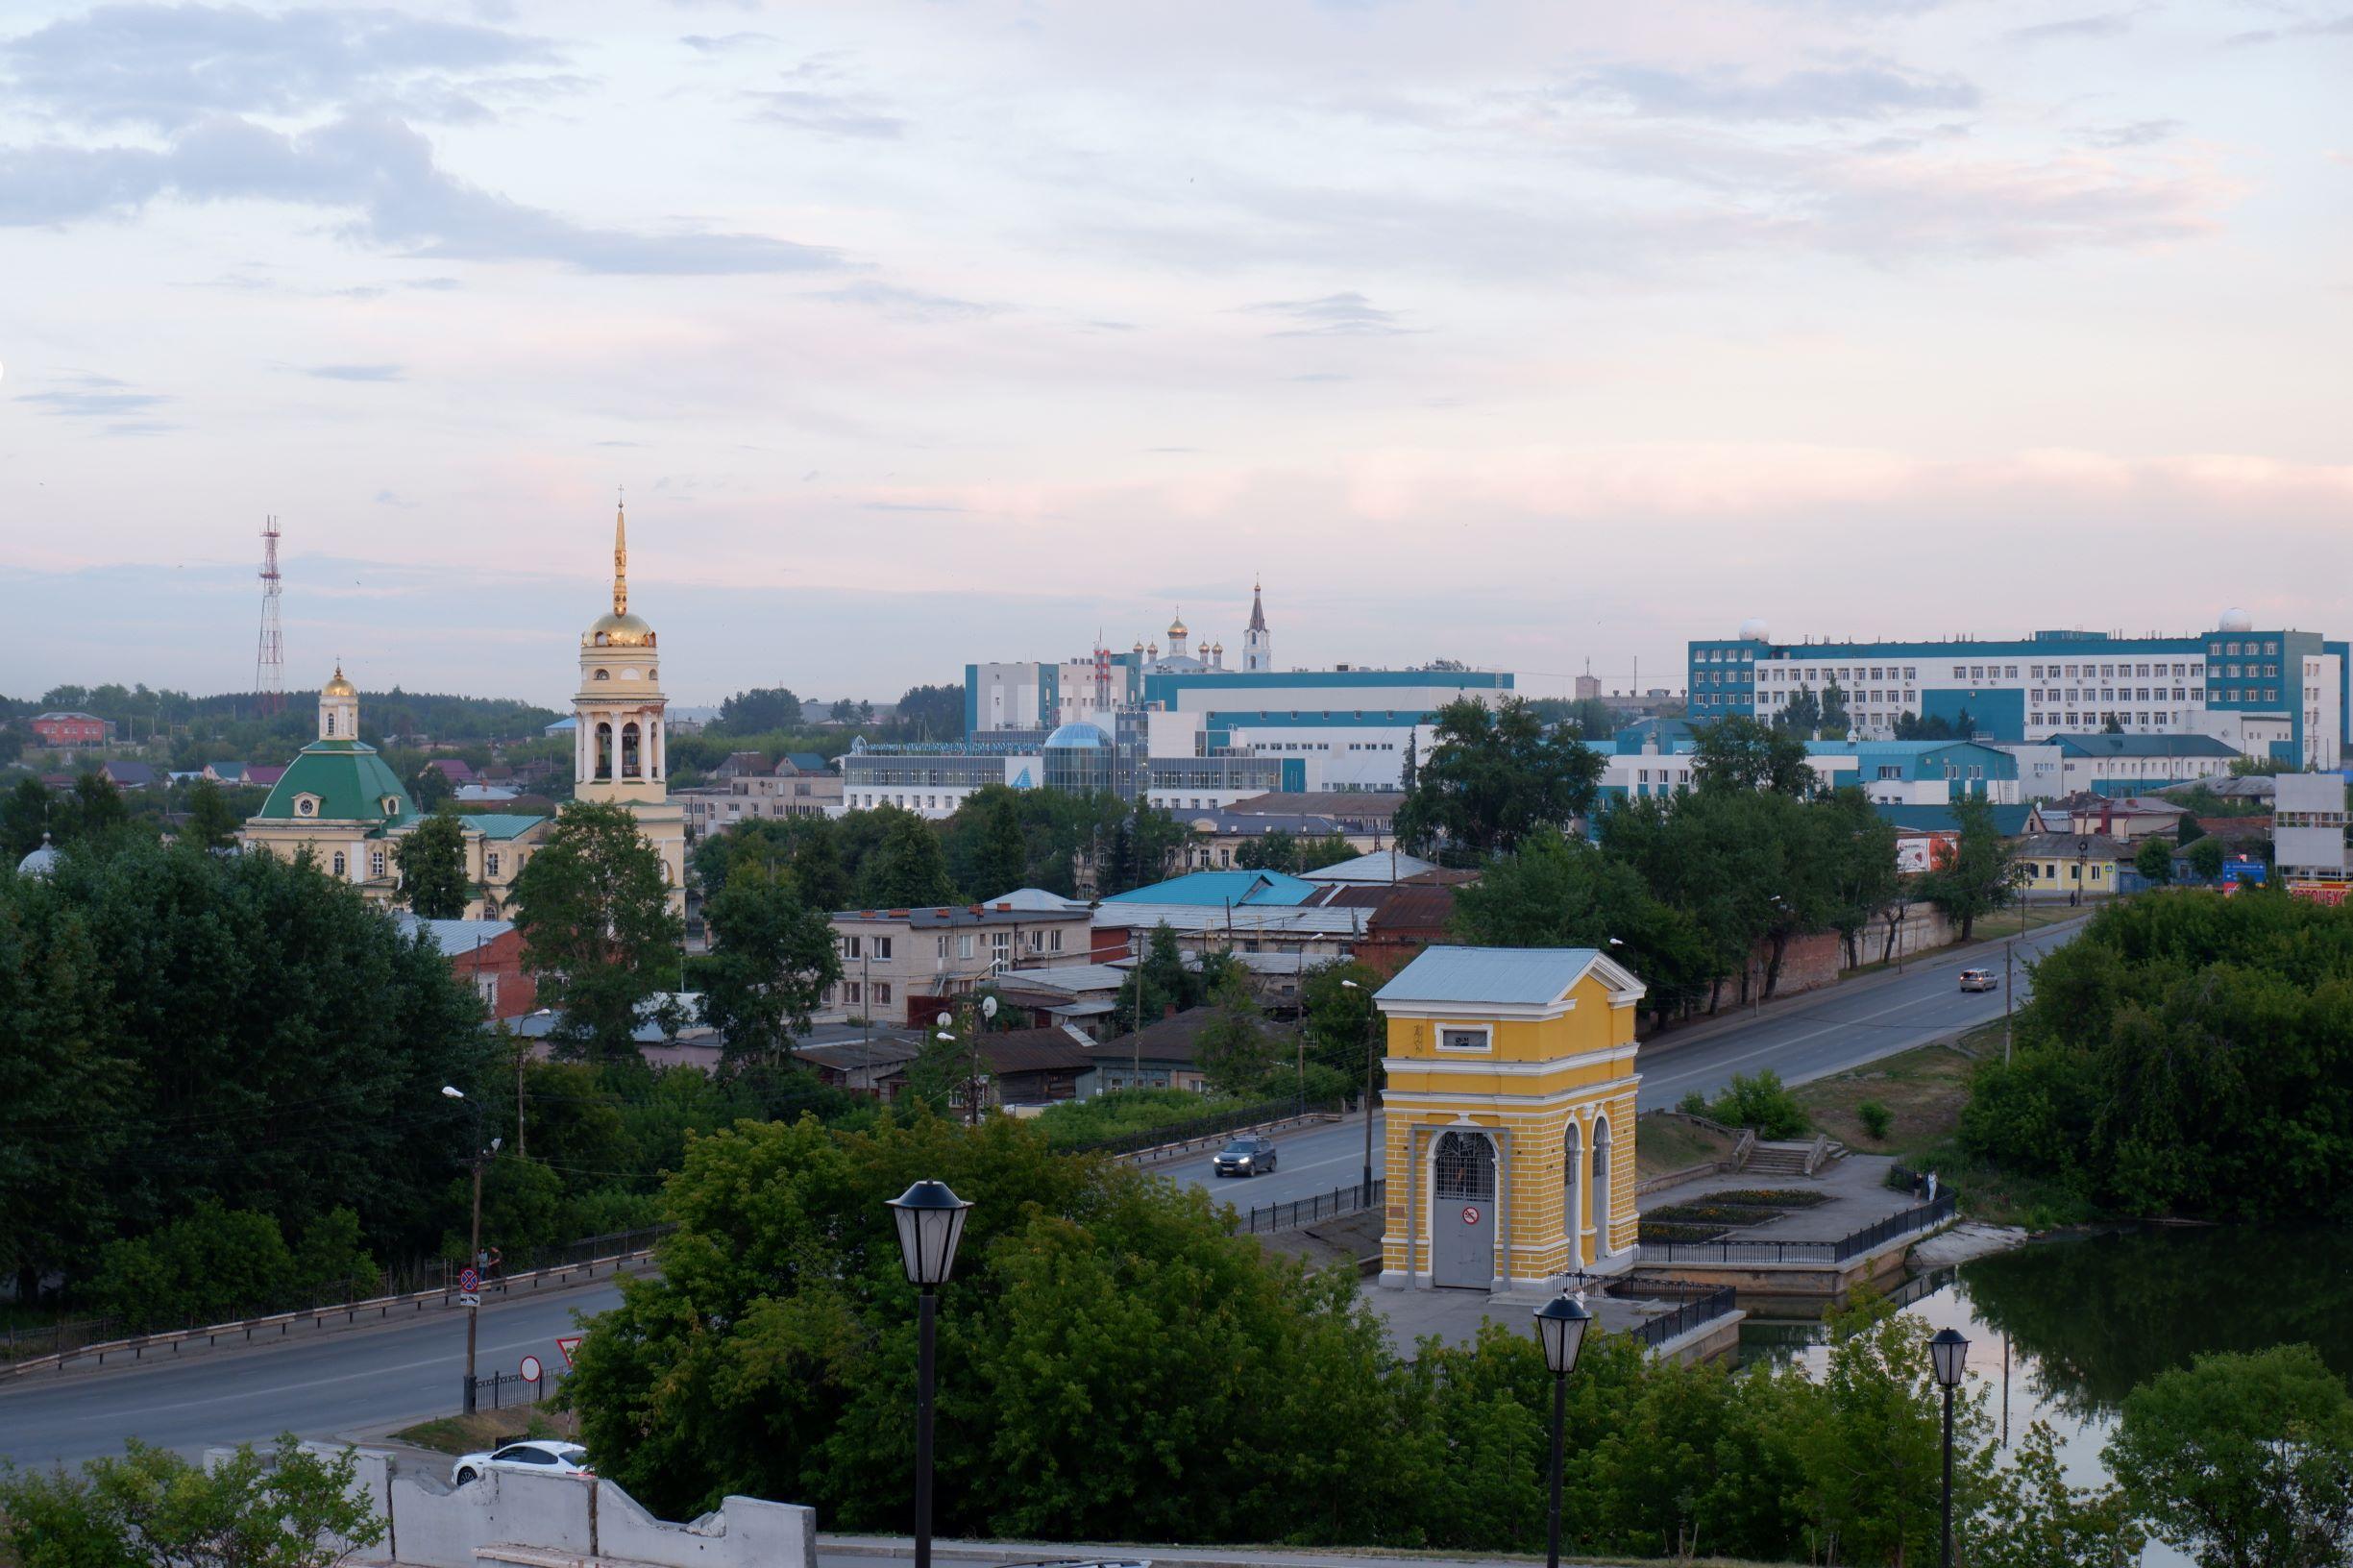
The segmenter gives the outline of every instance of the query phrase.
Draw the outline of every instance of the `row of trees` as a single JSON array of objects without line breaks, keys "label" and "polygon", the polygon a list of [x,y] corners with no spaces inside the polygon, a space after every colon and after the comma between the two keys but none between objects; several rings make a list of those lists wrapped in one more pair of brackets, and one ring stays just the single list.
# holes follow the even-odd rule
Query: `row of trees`
[{"label": "row of trees", "polygon": [[2007,848],[1981,801],[1959,801],[1957,843],[1929,872],[1905,879],[1897,872],[1894,831],[1858,789],[1819,794],[1796,736],[1743,719],[1728,719],[1697,733],[1694,789],[1685,795],[1627,800],[1598,815],[1599,844],[1570,838],[1538,815],[1492,818],[1485,841],[1496,845],[1480,880],[1457,893],[1458,932],[1466,942],[1504,946],[1583,945],[1612,949],[1646,980],[1653,1005],[1664,1015],[1712,997],[1720,982],[1738,979],[1742,1000],[1754,989],[1774,994],[1790,940],[1802,934],[1834,930],[1856,964],[1875,922],[1886,921],[1888,942],[1911,900],[1934,901],[1969,935],[1974,920],[2012,897],[2016,874]]},{"label": "row of trees", "polygon": [[2034,996],[2019,1013],[2012,1059],[1981,1066],[1960,1128],[1965,1149],[2008,1169],[2049,1178],[2100,1211],[2218,1217],[2353,1218],[2353,1192],[2341,1179],[2353,1143],[2353,912],[2310,903],[2261,888],[2230,894],[2188,892],[2127,902],[2100,911],[2082,935],[2036,964]]},{"label": "row of trees", "polygon": [[[1228,1234],[1209,1198],[1104,1159],[1053,1153],[1039,1131],[1001,1117],[971,1130],[922,1117],[845,1134],[805,1123],[746,1126],[696,1143],[662,1202],[679,1228],[664,1244],[659,1277],[625,1282],[623,1304],[592,1325],[567,1390],[601,1472],[666,1514],[688,1517],[731,1493],[796,1499],[846,1531],[903,1531],[912,1465],[913,1303],[883,1205],[916,1179],[942,1179],[973,1202],[954,1285],[941,1296],[938,1528],[946,1533],[1057,1540],[1264,1541],[1501,1553],[1541,1548],[1551,1382],[1530,1335],[1492,1325],[1468,1346],[1430,1340],[1398,1359],[1348,1270],[1314,1273]],[[1939,1408],[1920,1319],[1867,1302],[1834,1316],[1825,1375],[1771,1365],[1740,1371],[1649,1361],[1622,1336],[1594,1338],[1571,1380],[1563,1532],[1572,1552],[1897,1564],[1935,1559],[1940,1479]],[[2331,1396],[2290,1353],[2168,1385],[2126,1413],[2112,1458],[2131,1489],[2070,1486],[2047,1428],[2031,1432],[2013,1465],[1998,1466],[1980,1393],[1960,1401],[1960,1530],[1966,1560],[1982,1568],[2049,1568],[2134,1556],[2144,1515],[2189,1539],[2239,1531],[2280,1506],[2231,1472],[2237,1493],[2211,1478],[2243,1459],[2263,1478],[2299,1472],[2316,1504],[2353,1463],[2342,1384]],[[2342,1525],[2297,1556],[2218,1558],[2319,1564],[2345,1540]]]}]

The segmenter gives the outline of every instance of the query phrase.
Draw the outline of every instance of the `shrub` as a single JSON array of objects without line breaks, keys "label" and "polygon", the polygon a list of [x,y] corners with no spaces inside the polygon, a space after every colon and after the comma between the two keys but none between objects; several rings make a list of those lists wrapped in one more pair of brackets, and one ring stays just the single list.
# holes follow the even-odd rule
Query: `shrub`
[{"label": "shrub", "polygon": [[1705,1098],[1699,1090],[1695,1090],[1687,1092],[1678,1104],[1677,1109],[1682,1114],[1694,1115],[1705,1115],[1708,1108]]},{"label": "shrub", "polygon": [[1754,1128],[1761,1139],[1783,1139],[1801,1137],[1810,1126],[1808,1115],[1770,1067],[1753,1076],[1734,1075],[1724,1094],[1715,1101],[1706,1113],[1714,1119],[1732,1126]]},{"label": "shrub", "polygon": [[1867,1136],[1875,1141],[1885,1141],[1892,1128],[1893,1115],[1886,1106],[1876,1101],[1863,1101],[1856,1108],[1856,1115]]},{"label": "shrub", "polygon": [[206,1201],[187,1216],[145,1237],[109,1243],[102,1251],[90,1290],[100,1311],[124,1319],[126,1329],[138,1330],[226,1321],[249,1311],[269,1310],[284,1295],[295,1265],[275,1219],[259,1213],[227,1210],[215,1201]]}]

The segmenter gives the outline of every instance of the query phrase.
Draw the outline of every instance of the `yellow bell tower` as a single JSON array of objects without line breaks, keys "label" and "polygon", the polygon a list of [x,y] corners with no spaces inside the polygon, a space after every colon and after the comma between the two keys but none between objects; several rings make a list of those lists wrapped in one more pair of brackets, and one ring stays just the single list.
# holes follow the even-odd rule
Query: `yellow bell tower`
[{"label": "yellow bell tower", "polygon": [[1636,1008],[1646,990],[1635,976],[1595,949],[1515,949],[1435,946],[1424,950],[1375,995],[1386,1022],[1385,1221],[1382,1283],[1390,1286],[1506,1289],[1578,1272],[1612,1272],[1631,1263],[1635,1243]]},{"label": "yellow bell tower", "polygon": [[582,634],[579,652],[580,683],[576,698],[576,799],[625,805],[636,818],[641,832],[661,857],[674,913],[684,910],[685,838],[683,809],[667,799],[666,698],[659,683],[658,638],[649,624],[629,610],[626,567],[625,510],[617,505],[611,607]]}]

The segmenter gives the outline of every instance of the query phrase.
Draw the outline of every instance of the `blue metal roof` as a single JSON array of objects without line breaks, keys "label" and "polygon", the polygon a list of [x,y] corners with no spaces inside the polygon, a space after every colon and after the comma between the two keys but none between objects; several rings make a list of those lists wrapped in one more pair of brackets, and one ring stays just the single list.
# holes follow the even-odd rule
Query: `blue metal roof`
[{"label": "blue metal roof", "polygon": [[1222,904],[1287,907],[1301,904],[1324,892],[1321,885],[1274,870],[1205,870],[1185,874],[1169,880],[1103,898],[1103,904],[1132,903],[1204,906],[1213,908]]},{"label": "blue metal roof", "polygon": [[1594,948],[1504,948],[1431,946],[1418,955],[1376,993],[1376,1002],[1544,1005],[1557,1001],[1601,956]]}]

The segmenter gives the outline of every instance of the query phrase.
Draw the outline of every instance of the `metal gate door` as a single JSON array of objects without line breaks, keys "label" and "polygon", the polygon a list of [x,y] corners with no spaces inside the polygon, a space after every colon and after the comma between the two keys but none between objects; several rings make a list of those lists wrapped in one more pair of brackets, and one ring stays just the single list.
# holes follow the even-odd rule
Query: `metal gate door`
[{"label": "metal gate door", "polygon": [[1481,1133],[1448,1130],[1436,1141],[1432,1188],[1434,1208],[1432,1227],[1433,1284],[1448,1287],[1491,1288],[1494,1278],[1496,1156],[1492,1141]]}]

